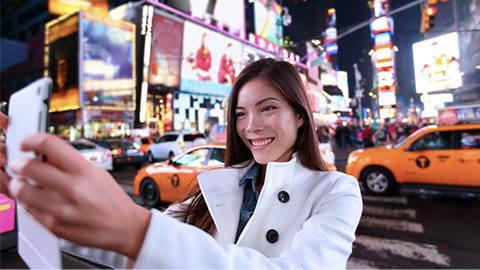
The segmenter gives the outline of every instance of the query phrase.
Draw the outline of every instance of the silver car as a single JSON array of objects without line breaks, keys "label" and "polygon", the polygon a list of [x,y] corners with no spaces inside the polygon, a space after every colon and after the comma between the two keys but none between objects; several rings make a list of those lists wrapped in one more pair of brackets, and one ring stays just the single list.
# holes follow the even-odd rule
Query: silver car
[{"label": "silver car", "polygon": [[151,164],[157,160],[162,160],[169,159],[176,155],[182,151],[192,146],[202,144],[206,144],[207,142],[205,135],[201,133],[196,132],[182,131],[173,131],[169,132],[166,132],[163,136],[159,138],[149,147],[148,156],[148,160]]},{"label": "silver car", "polygon": [[108,149],[101,146],[95,143],[85,139],[78,139],[69,143],[76,149],[88,160],[93,164],[101,168],[109,171],[113,170],[113,156],[112,152]]}]

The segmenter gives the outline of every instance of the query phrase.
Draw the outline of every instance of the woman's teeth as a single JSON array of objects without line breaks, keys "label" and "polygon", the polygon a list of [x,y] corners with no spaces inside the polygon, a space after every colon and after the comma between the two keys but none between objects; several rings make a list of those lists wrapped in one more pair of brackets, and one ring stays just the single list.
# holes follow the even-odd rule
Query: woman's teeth
[{"label": "woman's teeth", "polygon": [[269,144],[274,140],[272,139],[266,139],[268,140],[258,141],[252,141],[253,146],[257,147],[259,146],[263,146]]}]

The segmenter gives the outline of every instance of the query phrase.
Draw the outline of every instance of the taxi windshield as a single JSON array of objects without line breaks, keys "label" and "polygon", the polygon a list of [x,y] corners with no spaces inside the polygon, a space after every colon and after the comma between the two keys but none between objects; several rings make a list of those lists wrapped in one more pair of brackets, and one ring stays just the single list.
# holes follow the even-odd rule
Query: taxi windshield
[{"label": "taxi windshield", "polygon": [[410,139],[414,137],[419,133],[425,129],[422,129],[424,128],[420,129],[414,132],[395,145],[394,144],[393,148],[396,149],[404,145],[406,142],[410,141]]}]

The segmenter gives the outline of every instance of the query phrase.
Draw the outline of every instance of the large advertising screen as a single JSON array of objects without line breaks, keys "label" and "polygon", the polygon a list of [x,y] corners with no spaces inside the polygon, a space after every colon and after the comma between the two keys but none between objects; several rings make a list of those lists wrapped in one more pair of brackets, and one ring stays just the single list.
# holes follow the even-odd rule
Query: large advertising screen
[{"label": "large advertising screen", "polygon": [[135,102],[134,98],[135,92],[135,65],[133,60],[135,47],[134,37],[135,29],[134,25],[126,22],[113,20],[107,18],[86,13],[82,13],[82,51],[83,67],[82,71],[83,93],[83,106],[88,109],[135,110]]},{"label": "large advertising screen", "polygon": [[173,19],[162,16],[156,13],[153,18],[152,27],[152,39],[149,76],[149,83],[155,85],[164,85],[170,87],[179,87],[181,61],[182,51],[183,29],[183,24]]},{"label": "large advertising screen", "polygon": [[169,5],[177,9],[204,21],[209,24],[217,25],[219,28],[227,30],[237,36],[244,38],[245,36],[245,15],[244,0],[177,0],[175,1],[169,1]]},{"label": "large advertising screen", "polygon": [[70,110],[74,110],[79,108],[79,81],[78,58],[79,38],[78,36],[79,18],[77,13],[60,21],[53,21],[46,26],[47,31],[46,39],[47,53],[46,57],[47,75],[53,79],[53,85],[50,104],[50,112],[54,112]]},{"label": "large advertising screen", "polygon": [[228,96],[231,90],[233,84],[240,71],[240,65],[242,52],[241,43],[233,39],[190,22],[186,21],[184,27],[183,57],[181,69],[181,77],[180,90],[195,93],[222,96]]},{"label": "large advertising screen", "polygon": [[[254,4],[255,24],[255,34],[273,43],[281,45],[284,41],[278,39],[278,35],[283,32],[282,26],[277,24],[277,21],[281,21],[281,15],[282,7],[274,1],[262,0],[255,0]],[[272,3],[270,7],[267,3]]]},{"label": "large advertising screen", "polygon": [[460,66],[460,58],[458,38],[457,32],[453,32],[448,34],[419,42],[413,44],[413,49],[414,65],[416,88],[417,93],[437,91],[457,88],[462,86],[462,80]]}]

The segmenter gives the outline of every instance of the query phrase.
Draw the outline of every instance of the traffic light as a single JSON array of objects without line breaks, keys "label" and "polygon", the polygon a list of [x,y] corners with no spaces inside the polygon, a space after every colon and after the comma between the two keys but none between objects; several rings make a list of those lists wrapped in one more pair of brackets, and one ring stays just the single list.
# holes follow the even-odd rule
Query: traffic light
[{"label": "traffic light", "polygon": [[423,9],[422,14],[421,22],[420,33],[424,33],[431,30],[434,26],[434,21],[436,13],[436,8],[431,6],[428,7]]}]

